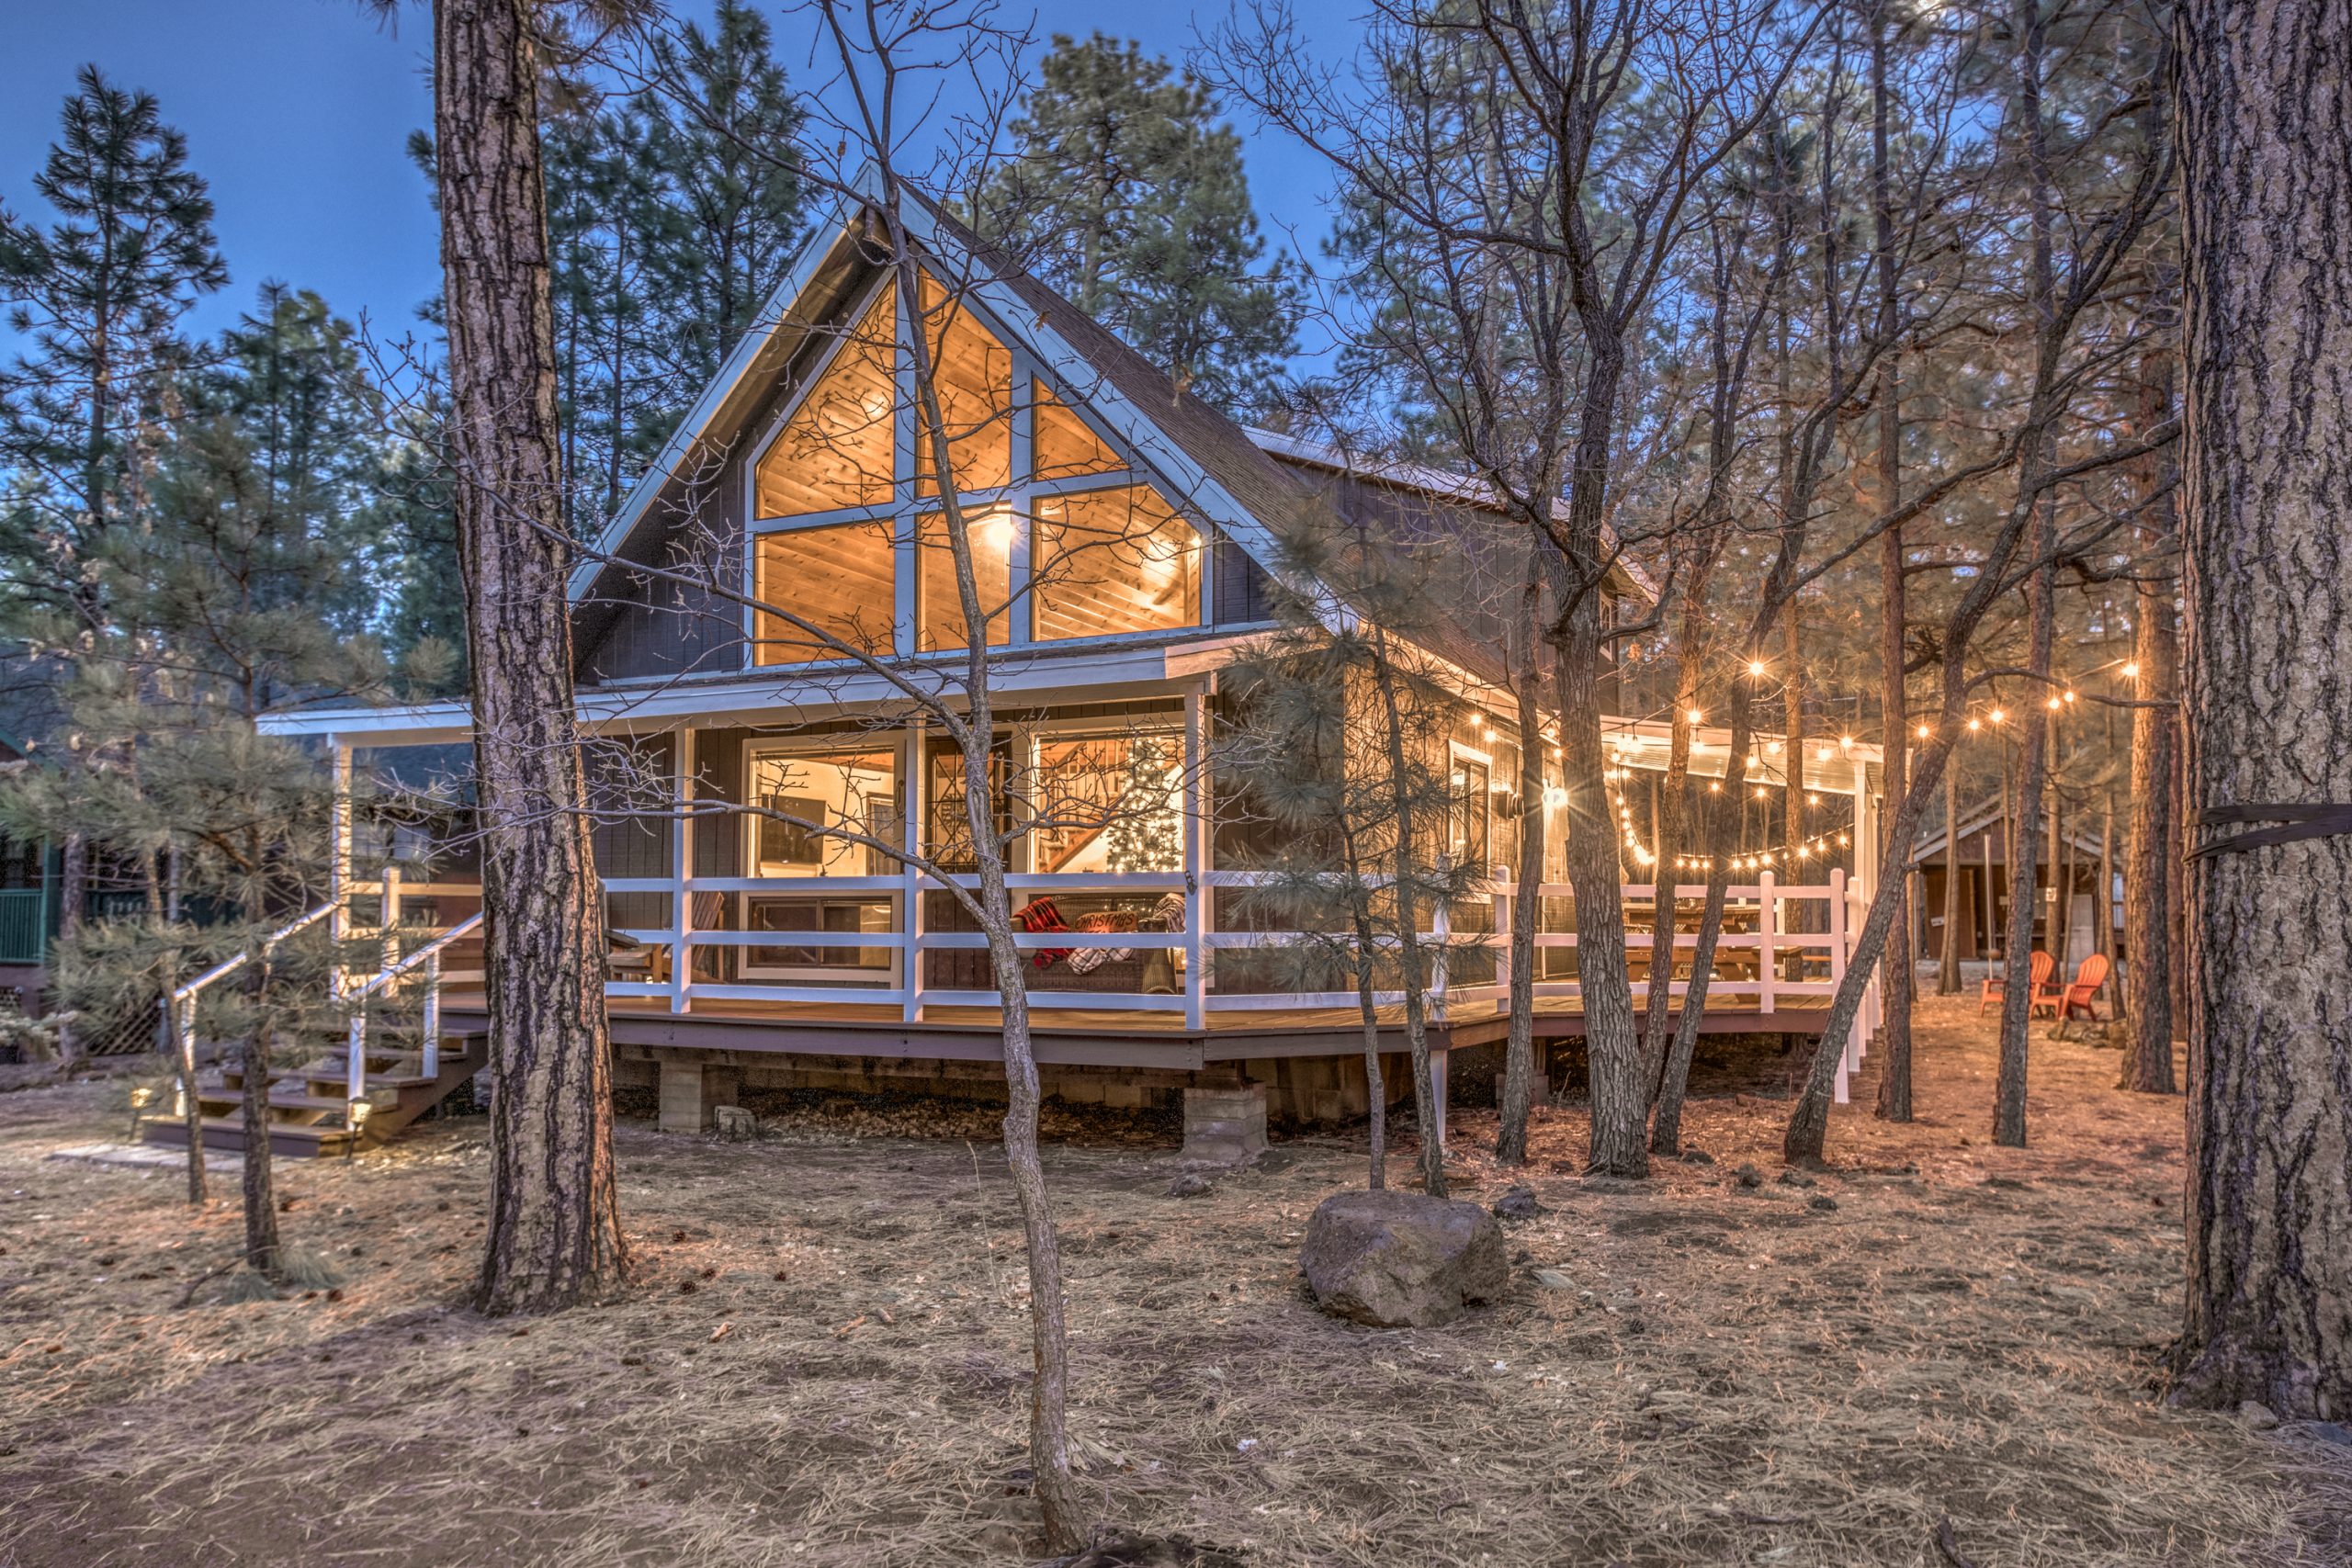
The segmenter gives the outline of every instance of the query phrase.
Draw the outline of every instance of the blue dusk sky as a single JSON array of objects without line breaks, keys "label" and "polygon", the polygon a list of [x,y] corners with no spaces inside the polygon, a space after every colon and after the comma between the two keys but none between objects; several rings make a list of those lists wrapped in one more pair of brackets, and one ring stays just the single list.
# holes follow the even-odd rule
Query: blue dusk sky
[{"label": "blue dusk sky", "polygon": [[[424,182],[402,151],[408,132],[429,124],[429,8],[415,0],[389,31],[355,0],[10,0],[6,48],[0,51],[0,206],[47,220],[30,182],[56,132],[58,110],[80,65],[94,62],[119,85],[153,92],[167,121],[187,134],[191,165],[209,181],[231,285],[198,306],[189,325],[200,333],[218,330],[251,306],[257,285],[268,279],[319,291],[340,314],[368,317],[379,333],[398,336],[438,284],[437,239]],[[1238,116],[1255,200],[1272,246],[1315,248],[1329,229],[1322,203],[1329,180],[1317,160]],[[1123,12],[1118,28],[1150,51],[1180,61],[1203,29],[1224,14],[1224,0]],[[1335,53],[1356,29],[1354,0],[1303,0],[1297,7],[1307,35]],[[808,79],[806,17],[769,6],[779,54],[797,83]],[[1089,29],[1105,18],[1101,6],[1051,0],[1035,8],[1037,35]]]}]

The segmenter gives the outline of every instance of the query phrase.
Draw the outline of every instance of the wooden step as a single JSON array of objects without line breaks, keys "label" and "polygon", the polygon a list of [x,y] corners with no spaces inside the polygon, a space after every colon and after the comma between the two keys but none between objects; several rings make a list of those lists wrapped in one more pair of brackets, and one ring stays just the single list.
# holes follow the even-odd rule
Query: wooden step
[{"label": "wooden step", "polygon": [[[348,1130],[339,1125],[311,1124],[278,1122],[268,1124],[269,1142],[273,1155],[295,1157],[313,1157],[343,1154],[352,1140]],[[241,1153],[245,1145],[242,1118],[207,1117],[200,1122],[200,1135],[205,1148]],[[142,1125],[145,1141],[170,1147],[187,1147],[185,1122],[167,1118],[149,1121]]]},{"label": "wooden step", "polygon": [[[437,1076],[424,1076],[421,1054],[368,1051],[367,1089],[373,1110],[362,1131],[356,1134],[344,1124],[346,1054],[338,1053],[277,1077],[267,1101],[274,1118],[268,1125],[272,1153],[291,1157],[339,1156],[355,1146],[378,1147],[435,1106],[485,1066],[488,1044],[481,1034],[447,1037],[440,1047]],[[233,1151],[243,1148],[242,1089],[198,1085],[198,1111],[207,1112],[200,1125],[205,1146]],[[186,1127],[181,1121],[155,1119],[143,1123],[146,1140],[169,1146],[185,1147]]]}]

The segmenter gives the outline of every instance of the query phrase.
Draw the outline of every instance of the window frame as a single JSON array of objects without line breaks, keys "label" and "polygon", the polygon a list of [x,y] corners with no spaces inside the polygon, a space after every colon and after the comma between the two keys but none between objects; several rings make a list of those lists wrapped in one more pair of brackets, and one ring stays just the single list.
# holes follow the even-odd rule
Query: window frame
[{"label": "window frame", "polygon": [[[1174,488],[1103,424],[1018,335],[1008,332],[982,300],[978,284],[956,285],[926,267],[952,301],[1008,351],[1012,395],[1010,421],[1011,483],[1000,489],[958,492],[958,503],[974,513],[1002,511],[1011,516],[1005,642],[991,646],[991,657],[1048,647],[1057,650],[1207,628],[1215,623],[1213,532],[1173,499]],[[1038,500],[1134,487],[1148,487],[1195,536],[1197,568],[1192,618],[1184,626],[1151,632],[1117,632],[1042,641],[1035,636],[1035,503]],[[893,613],[891,660],[901,663],[965,657],[960,649],[922,651],[919,543],[922,518],[943,512],[938,487],[924,496],[916,481],[911,355],[906,347],[911,324],[887,272],[845,308],[844,320],[862,322],[890,289],[893,307],[893,479],[891,502],[781,517],[757,515],[759,467],[854,335],[839,331],[742,458],[739,477],[743,535],[741,669],[747,673],[829,672],[864,664],[856,656],[759,663],[760,540],[771,535],[853,524],[891,524]],[[1126,465],[1121,468],[1042,479],[1035,476],[1036,389],[1042,389]]]}]

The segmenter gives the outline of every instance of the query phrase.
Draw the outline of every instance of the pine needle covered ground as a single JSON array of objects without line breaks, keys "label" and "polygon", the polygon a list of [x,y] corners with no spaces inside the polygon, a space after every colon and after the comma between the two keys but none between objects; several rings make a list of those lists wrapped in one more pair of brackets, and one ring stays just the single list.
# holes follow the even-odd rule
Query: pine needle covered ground
[{"label": "pine needle covered ground", "polygon": [[[2181,1104],[2115,1092],[2115,1053],[2036,1038],[2032,1149],[1988,1147],[1990,1035],[1961,1004],[1923,1005],[1918,1124],[1874,1123],[1867,1076],[1831,1129],[1833,1169],[1804,1187],[1777,1180],[1781,1100],[1754,1094],[1695,1099],[1689,1136],[1715,1164],[1670,1164],[1649,1184],[1583,1182],[1577,1112],[1541,1111],[1532,1181],[1544,1213],[1510,1229],[1515,1286],[1506,1303],[1441,1331],[1369,1332],[1317,1314],[1294,1269],[1302,1225],[1321,1196],[1361,1177],[1361,1135],[1294,1139],[1202,1198],[1169,1198],[1173,1141],[1071,1119],[1048,1154],[1072,1276],[1076,1429],[1085,1477],[1114,1522],[1191,1536],[1262,1564],[1948,1564],[1935,1535],[1978,1566],[2343,1562],[2352,1540],[2352,1449],[2159,1404],[2151,1393],[2178,1312]],[[236,1245],[233,1190],[191,1224],[175,1177],[51,1161],[50,1149],[120,1134],[123,1083],[0,1095],[0,1563],[765,1563],[935,1565],[1024,1562],[1035,1545],[1023,1467],[1027,1342],[1016,1215],[985,1112],[925,1120],[941,1137],[893,1136],[889,1116],[797,1113],[753,1145],[620,1130],[624,1206],[642,1275],[626,1299],[549,1320],[485,1321],[458,1308],[480,1238],[485,1163],[480,1120],[438,1122],[356,1163],[283,1166],[288,1241],[322,1258],[343,1283],[288,1301],[175,1304]],[[1506,1182],[1477,1153],[1492,1117],[1457,1113],[1464,1189],[1490,1200]]]}]

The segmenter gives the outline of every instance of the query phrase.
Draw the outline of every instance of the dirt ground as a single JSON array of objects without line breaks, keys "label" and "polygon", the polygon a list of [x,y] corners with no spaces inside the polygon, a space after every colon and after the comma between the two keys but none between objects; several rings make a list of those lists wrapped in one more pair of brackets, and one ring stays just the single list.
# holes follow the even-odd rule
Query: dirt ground
[{"label": "dirt ground", "polygon": [[[2030,1150],[1989,1147],[1990,1035],[1961,1004],[1928,1000],[1919,1027],[1921,1120],[1903,1128],[1871,1120],[1869,1073],[1831,1127],[1832,1169],[1806,1187],[1777,1180],[1782,1100],[1727,1093],[1693,1102],[1690,1141],[1713,1156],[1637,1185],[1580,1180],[1581,1113],[1541,1111],[1532,1182],[1544,1213],[1510,1228],[1515,1282],[1507,1301],[1441,1330],[1374,1332],[1316,1314],[1295,1269],[1304,1222],[1321,1197],[1362,1179],[1362,1134],[1292,1139],[1201,1198],[1170,1198],[1173,1143],[1079,1128],[1047,1156],[1069,1263],[1077,1445],[1103,1518],[1216,1544],[1254,1564],[1951,1564],[1935,1534],[1974,1566],[2352,1562],[2352,1448],[2159,1403],[2160,1355],[2178,1319],[2181,1103],[2115,1092],[2115,1053],[2036,1038]],[[293,1300],[176,1307],[188,1280],[228,1257],[239,1233],[233,1189],[192,1218],[176,1176],[52,1161],[52,1148],[120,1134],[122,1081],[0,1094],[0,1563],[948,1564],[1020,1562],[1037,1553],[1023,1456],[1027,1341],[1020,1239],[998,1148],[977,1138],[884,1136],[890,1120],[802,1113],[748,1146],[621,1126],[621,1192],[639,1278],[621,1300],[543,1321],[486,1321],[461,1309],[484,1201],[483,1122],[441,1122],[355,1163],[281,1165],[288,1241],[319,1254],[342,1283]],[[1508,1181],[1484,1156],[1493,1117],[1456,1112],[1462,1187],[1490,1201]]]}]

